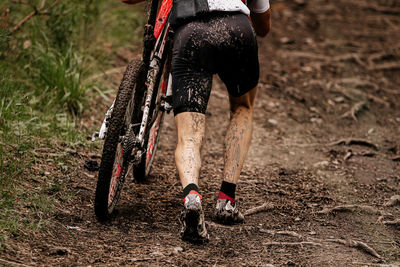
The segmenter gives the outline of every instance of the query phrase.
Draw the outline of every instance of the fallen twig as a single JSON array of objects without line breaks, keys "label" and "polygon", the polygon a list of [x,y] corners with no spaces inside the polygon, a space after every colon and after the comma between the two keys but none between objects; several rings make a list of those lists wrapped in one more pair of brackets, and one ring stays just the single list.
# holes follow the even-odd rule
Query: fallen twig
[{"label": "fallen twig", "polygon": [[232,229],[232,226],[225,225],[219,224],[209,221],[205,221],[206,224],[210,227],[219,228],[228,229]]},{"label": "fallen twig", "polygon": [[358,121],[357,116],[358,113],[363,109],[367,107],[366,104],[366,102],[362,101],[357,103],[352,107],[352,108],[341,116],[341,118],[343,118],[351,116],[356,122]]},{"label": "fallen twig", "polygon": [[351,84],[357,87],[365,87],[369,86],[374,88],[376,90],[380,89],[378,88],[380,87],[376,84],[372,82],[358,78],[359,77],[352,77],[348,78],[344,78],[336,79],[335,82],[345,84]]},{"label": "fallen twig", "polygon": [[400,219],[394,219],[396,220],[391,220],[383,221],[381,222],[385,225],[400,226]]},{"label": "fallen twig", "polygon": [[392,161],[400,161],[400,156],[396,156],[392,158]]},{"label": "fallen twig", "polygon": [[34,11],[29,14],[18,23],[12,28],[9,30],[10,34],[12,34],[18,30],[28,21],[33,17],[37,15],[43,15],[48,14],[49,10],[53,8],[54,6],[60,2],[60,0],[55,0],[49,7],[45,9],[46,0],[43,0],[40,7],[38,8],[34,6],[33,5]]},{"label": "fallen twig", "polygon": [[272,209],[273,207],[272,205],[268,203],[264,203],[263,205],[256,207],[250,209],[245,212],[244,213],[245,216],[248,216],[262,212],[264,212]]},{"label": "fallen twig", "polygon": [[332,57],[333,61],[342,61],[353,60],[361,66],[366,66],[366,65],[361,59],[359,55],[354,53],[349,53],[351,54],[346,54]]},{"label": "fallen twig", "polygon": [[352,157],[353,155],[352,151],[350,150],[348,150],[348,151],[344,157],[343,160],[346,161]]},{"label": "fallen twig", "polygon": [[8,260],[2,259],[0,259],[0,264],[4,264],[6,266],[11,266],[22,267],[26,267],[29,266],[24,264],[13,262]]},{"label": "fallen twig", "polygon": [[351,263],[354,265],[369,266],[384,267],[398,267],[397,263],[396,265],[390,264],[386,264],[370,263],[354,262]]},{"label": "fallen twig", "polygon": [[299,246],[303,247],[304,245],[317,246],[322,246],[322,244],[320,243],[309,241],[305,241],[301,242],[270,242],[262,243],[266,246]]},{"label": "fallen twig", "polygon": [[348,139],[343,139],[327,144],[328,146],[343,145],[341,144],[348,145],[360,145],[370,147],[376,150],[378,150],[378,147],[374,144],[364,139],[346,138]]},{"label": "fallen twig", "polygon": [[390,207],[388,206],[393,206],[400,205],[400,195],[395,195],[391,197],[384,205],[385,206]]},{"label": "fallen twig", "polygon": [[381,104],[387,107],[390,107],[390,103],[382,99],[371,94],[367,94],[366,97],[367,95],[368,100],[370,100],[377,103]]},{"label": "fallen twig", "polygon": [[329,208],[325,208],[322,210],[317,212],[317,214],[327,214],[335,212],[353,212],[356,210],[361,210],[372,214],[383,215],[392,215],[390,214],[385,212],[377,209],[371,206],[365,205],[360,205],[352,204],[350,205],[342,205]]},{"label": "fallen twig", "polygon": [[377,258],[381,258],[381,256],[372,248],[367,244],[363,242],[359,241],[352,240],[336,239],[327,239],[326,241],[328,242],[332,242],[342,244],[350,247],[359,249]]},{"label": "fallen twig", "polygon": [[396,70],[400,69],[400,63],[396,62],[386,62],[388,63],[377,64],[371,67],[369,67],[369,70]]},{"label": "fallen twig", "polygon": [[269,230],[263,229],[258,230],[263,233],[267,233],[273,235],[286,235],[294,237],[301,239],[303,238],[303,236],[293,231],[286,231],[282,230],[282,231]]}]

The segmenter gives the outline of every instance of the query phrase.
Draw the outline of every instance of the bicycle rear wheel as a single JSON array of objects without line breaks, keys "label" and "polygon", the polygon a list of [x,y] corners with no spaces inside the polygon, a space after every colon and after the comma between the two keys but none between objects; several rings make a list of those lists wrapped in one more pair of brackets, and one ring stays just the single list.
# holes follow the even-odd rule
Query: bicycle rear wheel
[{"label": "bicycle rear wheel", "polygon": [[145,64],[141,61],[132,61],[127,67],[120,85],[113,109],[104,143],[102,156],[96,189],[94,207],[96,216],[101,222],[109,219],[119,198],[125,178],[129,168],[129,156],[124,155],[124,138],[132,121],[139,117],[140,108],[137,107],[143,102],[145,76],[146,72]]}]

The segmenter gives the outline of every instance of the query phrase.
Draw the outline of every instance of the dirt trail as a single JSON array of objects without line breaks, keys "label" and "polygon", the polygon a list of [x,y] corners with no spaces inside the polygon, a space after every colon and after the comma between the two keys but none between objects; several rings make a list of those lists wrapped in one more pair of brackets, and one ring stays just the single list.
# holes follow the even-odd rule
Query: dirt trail
[{"label": "dirt trail", "polygon": [[[228,99],[220,80],[215,80],[207,114],[207,128],[203,154],[203,164],[200,183],[211,240],[207,246],[196,246],[182,242],[178,237],[179,227],[177,219],[182,207],[181,192],[174,164],[175,128],[172,115],[166,116],[158,153],[150,179],[147,184],[137,184],[128,179],[119,204],[117,217],[109,224],[98,224],[93,213],[93,199],[96,176],[83,168],[83,164],[94,151],[83,148],[76,152],[79,156],[66,181],[71,191],[71,201],[58,204],[59,210],[51,215],[56,225],[42,232],[32,233],[25,238],[10,240],[4,259],[29,265],[120,265],[239,266],[301,265],[310,266],[380,266],[376,264],[400,265],[400,227],[386,223],[400,218],[400,205],[384,205],[392,196],[400,194],[400,45],[400,5],[398,1],[360,1],[307,0],[285,1],[273,1],[273,28],[269,38],[260,41],[259,51],[262,70],[255,114],[253,142],[238,187],[238,196],[242,211],[267,203],[268,207],[265,211],[247,217],[244,225],[225,227],[210,222],[222,174],[223,140],[228,121]],[[350,142],[337,142],[344,139]]]}]

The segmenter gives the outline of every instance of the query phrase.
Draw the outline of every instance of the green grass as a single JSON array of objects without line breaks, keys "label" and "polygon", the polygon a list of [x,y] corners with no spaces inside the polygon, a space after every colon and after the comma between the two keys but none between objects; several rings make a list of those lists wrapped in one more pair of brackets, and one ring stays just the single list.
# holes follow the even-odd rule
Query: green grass
[{"label": "green grass", "polygon": [[[38,231],[50,224],[49,216],[59,201],[71,201],[74,196],[65,183],[70,170],[76,168],[65,153],[56,150],[56,154],[47,154],[46,162],[36,154],[35,148],[52,148],[56,143],[71,148],[82,145],[89,147],[94,146],[86,141],[90,133],[82,127],[80,120],[86,110],[103,114],[106,110],[98,110],[92,105],[98,101],[98,96],[107,97],[105,93],[114,90],[101,80],[101,74],[106,70],[115,67],[113,59],[120,49],[136,50],[140,46],[145,14],[143,5],[134,7],[106,0],[90,1],[60,1],[47,15],[35,16],[11,35],[9,30],[34,9],[29,5],[23,5],[4,0],[0,4],[0,251],[4,241],[11,238],[20,238],[31,231]],[[46,163],[59,171],[49,175],[36,174],[33,170],[41,168]],[[33,0],[28,2],[39,4],[40,0]],[[94,81],[88,77],[100,77]]]}]

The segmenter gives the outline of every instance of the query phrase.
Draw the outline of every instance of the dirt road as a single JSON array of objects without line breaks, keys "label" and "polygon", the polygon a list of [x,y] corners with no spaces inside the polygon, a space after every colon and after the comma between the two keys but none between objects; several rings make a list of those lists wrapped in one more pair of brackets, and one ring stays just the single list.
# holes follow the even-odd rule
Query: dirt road
[{"label": "dirt road", "polygon": [[[221,181],[223,153],[223,138],[228,122],[228,102],[225,90],[219,80],[215,80],[207,114],[207,127],[200,184],[211,239],[209,245],[197,246],[182,242],[179,238],[178,217],[182,207],[181,191],[174,164],[175,128],[172,115],[166,117],[157,157],[148,183],[138,184],[128,179],[119,203],[117,217],[109,225],[96,222],[93,211],[93,198],[97,173],[84,170],[84,161],[93,158],[101,152],[84,147],[77,151],[70,151],[72,168],[66,173],[59,172],[70,190],[70,198],[57,204],[58,209],[49,215],[54,223],[45,230],[10,240],[7,249],[2,256],[4,260],[32,265],[128,265],[143,266],[154,265],[203,266],[278,266],[282,265],[321,266],[381,266],[400,264],[400,200],[389,201],[392,196],[400,195],[400,2],[393,0],[378,1],[284,0],[272,1],[273,15],[272,31],[268,39],[260,40],[259,51],[262,70],[255,114],[253,141],[238,187],[239,203],[243,211],[265,204],[263,211],[247,216],[245,224],[231,227],[216,225],[211,219],[218,188]],[[98,127],[88,116],[88,125]]]}]

